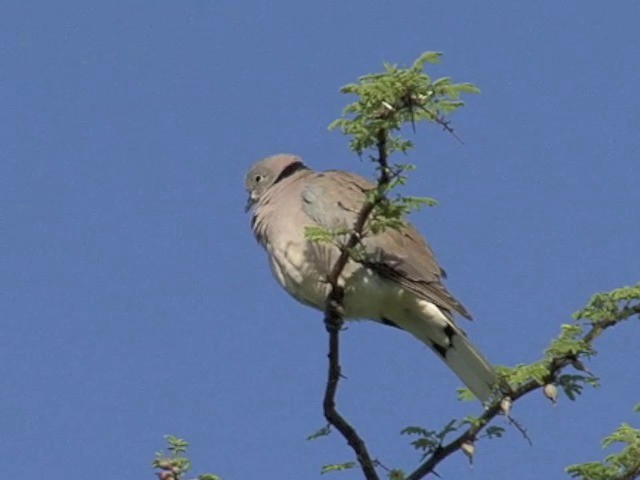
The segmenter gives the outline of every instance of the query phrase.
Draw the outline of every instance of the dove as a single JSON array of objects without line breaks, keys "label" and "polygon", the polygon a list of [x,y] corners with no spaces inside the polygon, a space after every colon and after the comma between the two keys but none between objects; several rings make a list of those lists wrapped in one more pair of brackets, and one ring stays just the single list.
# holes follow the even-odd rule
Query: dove
[{"label": "dove", "polygon": [[[443,285],[444,271],[439,265],[432,249],[416,228],[407,222],[400,229],[388,228],[377,234],[366,233],[361,240],[364,255],[349,259],[338,281],[344,289],[344,319],[367,319],[404,330],[430,348],[460,379],[483,404],[491,399],[496,382],[496,372],[455,321],[454,314],[471,319],[469,312]],[[277,154],[255,163],[246,175],[245,186],[249,195],[247,210],[251,212],[251,227],[256,238],[266,251],[273,274],[280,285],[297,301],[319,310],[324,310],[330,289],[327,277],[341,252],[336,242],[316,242],[305,238],[305,227],[318,226],[337,232],[352,228],[369,192],[375,185],[359,175],[339,170],[316,172],[305,165],[300,157],[290,154]],[[341,235],[337,240],[346,241],[347,235]]]}]

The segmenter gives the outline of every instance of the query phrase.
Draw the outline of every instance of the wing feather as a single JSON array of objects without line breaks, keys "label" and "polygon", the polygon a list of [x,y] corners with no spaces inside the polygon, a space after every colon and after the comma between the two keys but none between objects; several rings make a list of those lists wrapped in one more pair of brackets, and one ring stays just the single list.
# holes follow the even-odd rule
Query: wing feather
[{"label": "wing feather", "polygon": [[[448,292],[442,281],[445,276],[444,270],[438,264],[433,251],[427,242],[409,222],[401,230],[388,229],[377,235],[366,236],[362,242],[367,253],[367,259],[362,263],[386,278],[396,282],[415,294],[435,304],[451,316],[453,311],[471,320],[471,315],[459,301]],[[308,216],[319,225],[331,229],[349,228],[353,226],[358,214],[366,200],[366,193],[376,186],[358,175],[341,171],[327,171],[310,176],[302,193],[303,209]]]}]

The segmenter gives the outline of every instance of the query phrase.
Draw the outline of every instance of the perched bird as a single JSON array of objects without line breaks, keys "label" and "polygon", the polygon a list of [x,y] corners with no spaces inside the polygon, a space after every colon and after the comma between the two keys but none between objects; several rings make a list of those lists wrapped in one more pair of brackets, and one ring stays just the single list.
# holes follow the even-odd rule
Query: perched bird
[{"label": "perched bird", "polygon": [[[453,313],[472,319],[465,307],[448,292],[442,282],[445,273],[439,266],[429,245],[414,227],[408,223],[399,230],[389,228],[376,235],[365,235],[361,242],[366,253],[362,261],[349,260],[339,280],[344,289],[344,316],[348,319],[369,319],[407,331],[431,348],[482,402],[489,401],[496,379],[495,372],[483,355],[470,343],[465,334],[454,322]],[[298,156],[280,153],[253,164],[246,177],[246,188],[249,194],[247,209],[252,211],[251,225],[257,239],[267,252],[273,274],[282,287],[299,302],[323,311],[330,288],[326,280],[341,250],[334,244],[313,242],[305,238],[305,227],[314,225],[332,229],[352,228],[366,198],[366,193],[376,185],[355,174],[337,170],[316,172],[305,166]]]}]

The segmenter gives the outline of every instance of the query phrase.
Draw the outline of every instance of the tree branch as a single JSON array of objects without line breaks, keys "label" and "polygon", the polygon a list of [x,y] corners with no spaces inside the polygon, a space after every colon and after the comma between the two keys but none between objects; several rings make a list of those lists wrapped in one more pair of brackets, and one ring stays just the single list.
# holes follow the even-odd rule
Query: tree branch
[{"label": "tree branch", "polygon": [[[375,207],[384,198],[381,194],[364,203],[357,217],[351,233],[332,269],[328,276],[327,281],[331,287],[325,308],[324,322],[329,335],[329,363],[328,376],[323,403],[323,409],[326,420],[338,430],[354,451],[357,459],[367,480],[379,480],[374,461],[371,457],[363,440],[347,420],[337,411],[335,399],[341,374],[340,355],[340,340],[339,335],[344,322],[344,289],[339,283],[340,276],[349,259],[351,249],[357,246],[361,240],[366,222]],[[378,181],[378,189],[381,193],[390,184],[390,178],[387,157],[387,132],[379,129],[377,146],[378,152],[377,161],[380,167],[380,175]]]},{"label": "tree branch", "polygon": [[[502,399],[496,399],[484,412],[478,419],[477,423],[471,426],[455,439],[447,444],[438,448],[431,456],[406,478],[406,480],[418,480],[433,472],[435,467],[448,456],[460,449],[464,442],[474,442],[480,432],[495,418],[503,413],[500,404]],[[549,368],[549,373],[542,383],[532,379],[509,392],[509,396],[514,404],[520,398],[553,382],[562,370],[576,361],[576,355],[567,354],[553,359]],[[592,323],[591,329],[583,336],[583,341],[589,345],[605,330],[616,325],[634,315],[640,315],[640,306],[624,307],[615,317]]]}]

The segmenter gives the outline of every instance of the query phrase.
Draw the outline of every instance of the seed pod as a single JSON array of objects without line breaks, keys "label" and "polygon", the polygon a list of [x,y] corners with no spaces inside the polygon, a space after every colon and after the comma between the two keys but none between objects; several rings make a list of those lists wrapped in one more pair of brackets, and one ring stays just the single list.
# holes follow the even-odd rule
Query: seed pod
[{"label": "seed pod", "polygon": [[468,440],[461,444],[461,449],[463,452],[469,459],[470,464],[473,464],[473,458],[475,451],[475,447],[473,442]]},{"label": "seed pod", "polygon": [[551,400],[554,405],[557,404],[558,394],[558,393],[557,389],[555,385],[551,383],[549,383],[544,386],[543,391],[544,395],[550,400]]}]

